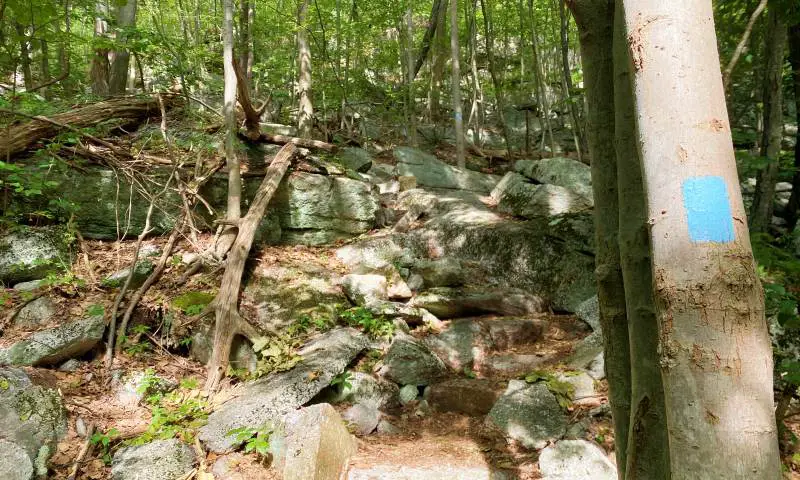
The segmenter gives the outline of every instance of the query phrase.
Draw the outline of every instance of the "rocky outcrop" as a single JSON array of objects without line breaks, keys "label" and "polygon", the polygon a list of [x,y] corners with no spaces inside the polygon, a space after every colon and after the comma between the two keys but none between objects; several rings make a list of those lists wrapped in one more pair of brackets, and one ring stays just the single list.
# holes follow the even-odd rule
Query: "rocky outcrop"
[{"label": "rocky outcrop", "polygon": [[14,325],[23,329],[34,329],[50,321],[55,316],[58,311],[57,306],[53,299],[47,296],[42,296],[25,305],[17,314],[13,320]]},{"label": "rocky outcrop", "polygon": [[56,390],[36,385],[24,370],[15,368],[0,368],[0,424],[2,428],[0,444],[0,478],[18,480],[31,480],[33,476],[42,477],[47,474],[47,461],[55,452],[56,444],[65,435],[67,428],[66,411],[60,396]]},{"label": "rocky outcrop", "polygon": [[72,258],[65,229],[57,227],[20,227],[0,237],[0,283],[11,285],[22,282],[41,279],[52,273],[58,273],[71,266]]},{"label": "rocky outcrop", "polygon": [[408,334],[401,333],[396,335],[384,359],[384,363],[379,373],[394,382],[403,385],[428,385],[440,379],[446,374],[447,370],[441,359],[431,352],[427,346]]},{"label": "rocky outcrop", "polygon": [[591,180],[591,169],[588,165],[572,159],[559,157],[536,160],[520,160],[515,163],[513,170],[538,183],[554,185],[566,188],[593,203],[593,194]]},{"label": "rocky outcrop", "polygon": [[65,360],[84,354],[93,348],[102,338],[105,328],[105,322],[102,315],[69,322],[49,329],[39,331],[30,335],[26,338],[0,350],[0,365],[30,365],[35,366],[56,364]]},{"label": "rocky outcrop", "polygon": [[344,403],[372,405],[379,409],[397,407],[399,395],[399,388],[397,384],[362,372],[352,372],[346,382],[350,385],[345,385],[326,388],[315,400],[331,404]]},{"label": "rocky outcrop", "polygon": [[112,462],[112,480],[178,480],[184,478],[192,469],[196,461],[196,455],[193,448],[176,439],[158,440],[141,445],[122,448],[115,453]]},{"label": "rocky outcrop", "polygon": [[410,306],[423,308],[440,318],[445,319],[464,317],[486,314],[495,314],[509,316],[517,316],[544,312],[548,307],[543,299],[520,290],[512,289],[495,289],[485,288],[457,289],[442,287],[424,291],[419,294],[410,302]]},{"label": "rocky outcrop", "polygon": [[347,328],[334,330],[315,339],[297,353],[303,358],[297,366],[288,371],[270,375],[264,378],[245,384],[236,397],[225,403],[209,416],[207,425],[201,428],[199,437],[210,451],[223,452],[238,445],[236,439],[229,435],[229,431],[242,427],[258,428],[266,424],[275,423],[287,413],[305,404],[324,388],[363,350],[367,347],[367,338],[355,330]]},{"label": "rocky outcrop", "polygon": [[485,194],[490,192],[499,179],[495,176],[476,172],[451,166],[443,162],[430,154],[411,147],[397,147],[394,151],[394,156],[397,162],[397,175],[416,177],[418,186],[432,188],[465,190]]}]

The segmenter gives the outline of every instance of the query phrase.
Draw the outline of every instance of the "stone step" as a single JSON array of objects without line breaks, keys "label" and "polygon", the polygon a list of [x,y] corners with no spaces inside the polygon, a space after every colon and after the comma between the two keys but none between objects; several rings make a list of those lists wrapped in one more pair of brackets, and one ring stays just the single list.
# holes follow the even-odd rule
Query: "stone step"
[{"label": "stone step", "polygon": [[446,464],[423,467],[389,464],[380,464],[367,467],[351,468],[347,474],[347,480],[504,480],[512,478],[501,471],[493,470],[485,465],[468,466],[462,465],[452,465]]}]

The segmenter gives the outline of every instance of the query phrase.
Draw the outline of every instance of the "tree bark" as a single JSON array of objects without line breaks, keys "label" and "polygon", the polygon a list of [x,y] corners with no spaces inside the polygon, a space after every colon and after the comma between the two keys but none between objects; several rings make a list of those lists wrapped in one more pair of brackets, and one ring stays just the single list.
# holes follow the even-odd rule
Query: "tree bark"
[{"label": "tree bark", "polygon": [[406,110],[408,134],[408,141],[411,146],[417,146],[417,134],[416,107],[414,87],[414,55],[413,48],[414,44],[413,29],[413,2],[408,0],[405,18],[406,23],[405,33],[406,43],[405,47],[406,51]]},{"label": "tree bark", "polygon": [[19,44],[20,59],[19,62],[22,72],[24,86],[27,91],[33,89],[33,81],[31,69],[31,64],[29,42],[26,30],[26,26],[18,22],[15,22],[15,26],[18,38]]},{"label": "tree bark", "polygon": [[114,51],[113,60],[110,67],[109,86],[109,93],[113,95],[124,94],[126,90],[129,69],[130,57],[130,52],[124,45],[127,40],[127,35],[124,30],[135,26],[136,22],[137,0],[126,0],[124,4],[117,4],[114,15],[117,44],[124,46]]},{"label": "tree bark", "polygon": [[569,3],[579,31],[588,109],[588,143],[592,159],[591,168],[594,197],[595,257],[599,307],[604,340],[605,358],[615,436],[617,465],[621,480],[625,478],[626,458],[629,429],[631,389],[630,379],[631,365],[625,295],[618,240],[620,216],[615,141],[614,68],[613,64],[614,8],[613,0],[577,0]]},{"label": "tree bark", "polygon": [[787,29],[777,2],[773,0],[769,5],[765,68],[763,90],[763,127],[760,154],[767,162],[766,167],[759,172],[750,215],[750,230],[759,233],[767,232],[770,228],[774,206],[774,195],[780,166],[779,161],[783,130],[783,110],[782,105],[783,93],[782,82]]},{"label": "tree bark", "polygon": [[484,106],[483,95],[477,63],[477,19],[477,0],[471,0],[471,9],[469,17],[468,28],[469,43],[470,53],[469,57],[470,63],[473,94],[473,99],[469,118],[467,124],[471,124],[474,118],[473,143],[477,149],[482,143],[481,138],[481,134],[483,126],[483,110]]},{"label": "tree bark", "polygon": [[756,22],[767,6],[768,0],[761,0],[753,12],[732,56],[723,73],[723,84],[726,92],[728,91],[733,71],[738,62],[739,59],[746,49],[751,35]]},{"label": "tree bark", "polygon": [[224,229],[217,243],[215,251],[218,257],[222,257],[229,250],[237,235],[235,227],[231,225],[239,220],[241,216],[241,205],[242,189],[240,165],[236,149],[236,141],[237,125],[235,113],[237,90],[237,80],[233,58],[233,0],[223,0],[223,57],[224,79],[223,114],[226,129],[225,146],[225,154],[228,173],[228,183],[226,221],[230,223]]},{"label": "tree bark", "polygon": [[[108,49],[102,47],[95,49],[90,68],[90,73],[92,93],[98,96],[107,96],[109,92],[109,66]],[[108,7],[105,0],[97,0],[96,7],[96,15],[94,29],[94,37],[96,41],[107,36],[107,22],[104,20],[108,13]]]},{"label": "tree bark", "polygon": [[[800,210],[800,128],[797,129],[794,156],[794,163],[795,171],[792,182],[793,186],[792,191],[787,208],[786,219],[789,232],[793,232],[797,224]],[[800,23],[790,26],[789,33],[789,46],[794,88],[796,119],[796,124],[800,127]]]},{"label": "tree bark", "polygon": [[452,106],[454,114],[454,127],[456,143],[456,155],[457,165],[461,168],[465,168],[465,144],[463,122],[463,109],[461,97],[461,90],[460,83],[461,79],[460,66],[460,51],[458,21],[458,0],[450,0],[451,4],[450,8],[451,30],[450,28],[452,62],[451,67]]},{"label": "tree bark", "polygon": [[239,55],[238,62],[244,77],[249,83],[252,79],[253,54],[252,45],[252,23],[254,15],[255,0],[242,0],[240,8],[239,25],[239,42],[238,51]]},{"label": "tree bark", "polygon": [[441,94],[445,65],[448,54],[446,23],[449,0],[439,0],[442,2],[436,19],[437,25],[434,32],[434,49],[431,70],[431,77],[428,106],[429,119],[433,122],[438,122],[442,120],[441,109]]},{"label": "tree bark", "polygon": [[614,124],[619,206],[619,236],[618,240],[625,295],[630,363],[631,405],[625,470],[628,479],[669,480],[669,448],[663,387],[658,360],[658,326],[652,288],[653,280],[641,161],[639,155],[635,130],[634,105],[627,51],[626,32],[621,0],[616,0],[613,50],[615,119]]},{"label": "tree bark", "polygon": [[496,60],[494,54],[494,36],[493,27],[491,19],[491,5],[488,4],[489,0],[480,0],[484,21],[486,46],[485,46],[489,67],[489,71],[492,81],[495,97],[496,107],[498,119],[503,135],[505,141],[507,153],[510,155],[511,151],[508,128],[505,119],[505,106],[502,80],[498,77]]},{"label": "tree bark", "polygon": [[664,385],[672,480],[749,479],[780,479],[781,471],[773,407],[772,350],[764,313],[763,296],[754,263],[737,175],[717,49],[711,0],[641,0],[624,2],[635,101],[637,132],[648,211],[659,335],[659,359]]},{"label": "tree bark", "polygon": [[583,161],[583,156],[587,149],[586,141],[580,119],[577,102],[572,95],[574,89],[569,60],[569,18],[565,6],[565,0],[557,0],[559,5],[560,32],[561,58],[565,100],[570,113],[571,125],[576,146],[579,161]]},{"label": "tree bark", "polygon": [[208,372],[206,391],[213,391],[218,387],[228,365],[232,341],[237,334],[244,334],[249,337],[253,329],[238,313],[238,301],[245,264],[251,248],[257,226],[263,217],[269,202],[276,191],[289,166],[297,148],[289,143],[280,150],[271,163],[246,215],[238,223],[238,233],[228,256],[228,262],[222,278],[219,292],[207,309],[215,312],[215,331],[212,355],[207,366]]},{"label": "tree bark", "polygon": [[297,17],[298,23],[297,37],[296,37],[298,53],[298,66],[299,76],[298,80],[299,100],[298,125],[298,135],[302,138],[310,139],[312,135],[313,117],[312,90],[312,76],[311,53],[308,41],[306,28],[306,17],[308,6],[308,0],[300,0]]}]

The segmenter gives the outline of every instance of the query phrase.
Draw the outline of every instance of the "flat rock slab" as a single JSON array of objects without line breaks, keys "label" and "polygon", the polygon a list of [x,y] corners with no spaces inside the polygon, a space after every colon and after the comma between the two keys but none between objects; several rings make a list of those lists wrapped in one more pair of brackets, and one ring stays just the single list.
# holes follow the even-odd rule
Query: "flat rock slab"
[{"label": "flat rock slab", "polygon": [[596,445],[584,440],[562,440],[546,448],[540,453],[539,465],[543,480],[617,480],[617,469],[601,449]]},{"label": "flat rock slab", "polygon": [[519,380],[512,380],[504,393],[494,406],[487,417],[487,423],[499,428],[507,437],[518,442],[526,448],[540,449],[546,446],[548,442],[561,438],[565,432],[567,424],[567,419],[554,395],[549,391],[546,385],[539,383],[531,385]]},{"label": "flat rock slab", "polygon": [[315,339],[298,352],[304,358],[295,368],[245,384],[238,396],[228,401],[209,416],[207,424],[199,430],[199,438],[210,451],[221,453],[237,446],[237,441],[228,433],[237,428],[246,427],[257,428],[269,423],[276,423],[287,413],[305,404],[327,386],[335,376],[342,372],[353,359],[368,346],[368,339],[358,331],[348,328],[331,331]]},{"label": "flat rock slab", "polygon": [[68,359],[84,354],[93,348],[102,338],[106,326],[103,316],[101,315],[66,323],[56,327],[34,333],[22,340],[6,348],[0,349],[0,365],[28,365],[35,366],[56,364]]},{"label": "flat rock slab", "polygon": [[274,458],[274,468],[282,473],[283,480],[339,480],[350,458],[357,452],[358,448],[355,438],[349,433],[337,411],[328,404],[319,404],[291,412],[286,415],[277,431],[270,438],[272,451]]},{"label": "flat rock slab", "polygon": [[481,416],[489,413],[501,394],[495,387],[491,381],[482,379],[454,379],[429,386],[426,393],[428,401],[435,410],[443,412],[454,412],[474,416]]},{"label": "flat rock slab", "polygon": [[493,470],[486,466],[440,465],[428,467],[413,467],[388,464],[390,465],[377,465],[366,468],[351,468],[347,475],[346,480],[510,480],[512,477],[500,471]]},{"label": "flat rock slab", "polygon": [[547,312],[547,303],[540,297],[518,289],[467,288],[463,289],[444,287],[431,289],[421,292],[411,301],[409,305],[426,309],[439,318],[444,319],[458,318],[486,314],[496,314],[506,316],[516,316]]},{"label": "flat rock slab", "polygon": [[494,175],[485,174],[455,167],[449,165],[430,154],[411,147],[399,147],[394,149],[394,156],[397,161],[397,173],[402,176],[412,176],[416,177],[418,185],[433,188],[464,190],[487,194],[493,189],[500,178]]},{"label": "flat rock slab", "polygon": [[447,369],[444,363],[422,342],[410,335],[401,333],[396,335],[384,359],[384,364],[381,368],[379,373],[394,382],[403,385],[427,385],[432,383],[446,375]]},{"label": "flat rock slab", "polygon": [[351,372],[348,381],[349,385],[328,387],[319,394],[315,399],[323,403],[345,403],[370,405],[379,409],[397,407],[400,393],[398,385],[394,383],[363,372]]},{"label": "flat rock slab", "polygon": [[112,463],[112,480],[176,480],[184,478],[192,469],[196,460],[194,449],[176,439],[158,440],[142,445],[123,448],[115,453]]},{"label": "flat rock slab", "polygon": [[523,175],[540,183],[556,185],[567,188],[584,197],[588,200],[592,200],[593,194],[591,179],[591,167],[583,163],[572,159],[559,157],[536,160],[520,160],[515,163],[514,170]]}]

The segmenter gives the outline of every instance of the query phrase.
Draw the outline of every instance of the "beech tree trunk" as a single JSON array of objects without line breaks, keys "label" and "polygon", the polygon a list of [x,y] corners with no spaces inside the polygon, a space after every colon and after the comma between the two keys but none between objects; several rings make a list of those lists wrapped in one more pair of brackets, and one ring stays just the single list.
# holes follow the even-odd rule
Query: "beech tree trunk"
[{"label": "beech tree trunk", "polygon": [[441,4],[436,21],[437,25],[434,32],[434,47],[431,69],[431,77],[428,104],[429,121],[436,122],[442,120],[441,109],[441,92],[443,85],[444,70],[448,53],[446,24],[447,12],[449,4],[448,0],[440,0]]},{"label": "beech tree trunk", "polygon": [[[109,84],[109,94],[116,95],[125,93],[128,80],[128,76],[130,60],[130,52],[125,48],[114,51],[113,60],[110,67]],[[127,39],[127,34],[123,31],[128,28],[135,27],[136,23],[137,0],[127,0],[122,4],[116,3],[114,17],[117,43],[121,44],[125,44]]]},{"label": "beech tree trunk", "polygon": [[[90,73],[92,93],[99,96],[107,96],[109,92],[109,65],[108,50],[104,48],[97,48],[94,52],[90,69]],[[104,0],[98,0],[96,4],[96,11],[97,15],[95,19],[94,32],[94,38],[107,36],[107,23],[104,19],[108,14],[108,6]]]},{"label": "beech tree trunk", "polygon": [[664,385],[672,480],[763,479],[778,480],[781,474],[773,400],[772,350],[764,313],[763,296],[753,260],[745,214],[738,181],[715,35],[711,0],[640,0],[623,2],[634,91],[638,143],[643,165],[644,188],[647,199],[655,294],[660,335],[659,361]]},{"label": "beech tree trunk", "polygon": [[241,202],[242,190],[240,165],[236,149],[236,140],[237,126],[235,112],[237,89],[237,80],[233,58],[233,0],[224,0],[223,7],[223,58],[224,78],[223,115],[226,129],[225,146],[226,165],[228,170],[228,183],[226,221],[231,223],[226,225],[215,248],[218,257],[222,257],[229,249],[236,237],[238,231],[232,224],[239,220],[241,215]]},{"label": "beech tree trunk", "polygon": [[298,127],[298,135],[302,138],[310,139],[312,135],[313,118],[312,89],[312,76],[311,53],[308,41],[306,27],[306,18],[308,6],[308,0],[300,0],[297,17],[298,21],[298,28],[296,37],[298,53],[298,66],[299,76],[298,80],[299,100]]},{"label": "beech tree trunk", "polygon": [[450,0],[451,4],[450,11],[451,27],[450,31],[452,59],[451,70],[452,104],[454,119],[454,127],[456,143],[456,155],[457,165],[461,168],[465,168],[465,144],[463,122],[463,112],[460,83],[461,79],[460,66],[460,52],[458,22],[458,0]]},{"label": "beech tree trunk", "polygon": [[[796,142],[794,154],[794,163],[795,171],[792,182],[793,187],[787,208],[786,219],[789,232],[793,232],[797,224],[800,207],[800,129],[799,127],[796,136]],[[790,26],[789,33],[789,46],[794,88],[796,117],[796,123],[800,128],[800,23]]]},{"label": "beech tree trunk", "polygon": [[219,292],[208,308],[215,313],[215,330],[212,354],[207,366],[208,372],[206,391],[212,391],[217,388],[227,369],[232,342],[238,333],[249,337],[254,336],[254,330],[238,313],[238,303],[245,264],[251,248],[257,227],[263,217],[269,202],[276,191],[290,164],[292,158],[297,151],[295,145],[287,144],[278,153],[272,161],[246,215],[237,223],[238,233],[229,253],[226,268],[222,278]]},{"label": "beech tree trunk", "polygon": [[773,0],[769,3],[768,22],[763,91],[763,128],[760,155],[766,158],[768,163],[759,173],[750,214],[750,229],[755,232],[767,232],[771,224],[774,207],[775,186],[778,178],[783,126],[783,91],[782,84],[785,48],[787,32],[777,1]]}]

